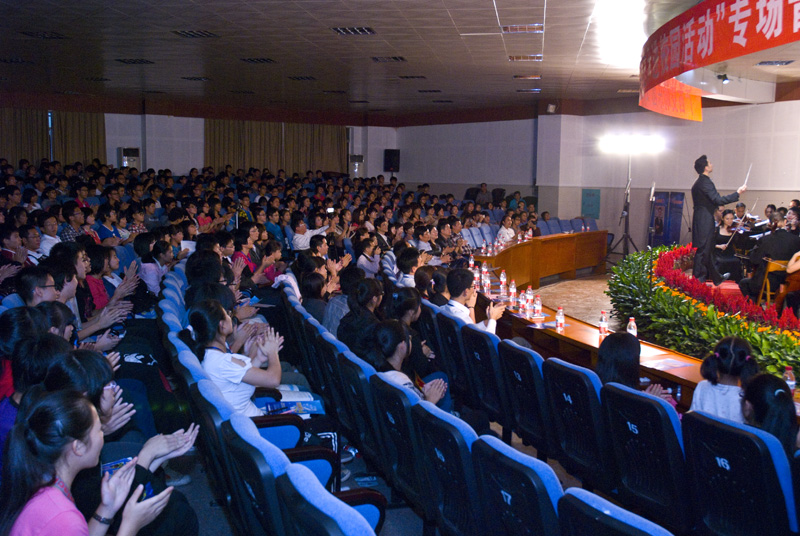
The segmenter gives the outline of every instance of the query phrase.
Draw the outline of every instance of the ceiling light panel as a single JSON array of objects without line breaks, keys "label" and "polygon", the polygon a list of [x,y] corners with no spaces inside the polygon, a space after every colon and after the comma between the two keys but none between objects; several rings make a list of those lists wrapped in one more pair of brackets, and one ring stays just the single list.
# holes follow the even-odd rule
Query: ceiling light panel
[{"label": "ceiling light panel", "polygon": [[544,33],[544,25],[540,23],[534,23],[536,24],[520,25],[510,25],[501,27],[504,34],[537,34]]},{"label": "ceiling light panel", "polygon": [[130,59],[116,59],[115,61],[128,65],[137,65],[154,64],[154,62],[150,60],[139,58],[132,58]]},{"label": "ceiling light panel", "polygon": [[385,63],[402,62],[406,62],[405,58],[401,56],[372,56],[372,60],[377,63]]},{"label": "ceiling light panel", "polygon": [[330,29],[339,35],[346,36],[354,36],[375,35],[376,33],[372,28],[368,27],[335,27]]},{"label": "ceiling light panel", "polygon": [[181,37],[186,38],[219,38],[219,35],[209,31],[201,30],[173,30],[172,33]]},{"label": "ceiling light panel", "polygon": [[240,58],[240,60],[246,63],[253,64],[273,64],[277,62],[271,58],[259,57],[257,58]]},{"label": "ceiling light panel", "polygon": [[61,39],[68,39],[68,37],[64,35],[57,32],[45,31],[23,31],[22,34],[32,38],[48,40],[52,39],[56,40]]},{"label": "ceiling light panel", "polygon": [[543,61],[543,54],[532,54],[530,55],[512,55],[508,56],[509,61]]}]

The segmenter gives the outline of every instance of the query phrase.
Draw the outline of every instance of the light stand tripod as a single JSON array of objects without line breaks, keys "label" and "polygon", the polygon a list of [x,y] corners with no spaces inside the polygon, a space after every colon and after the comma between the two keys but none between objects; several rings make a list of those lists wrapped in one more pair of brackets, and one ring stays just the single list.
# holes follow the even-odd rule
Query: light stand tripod
[{"label": "light stand tripod", "polygon": [[629,152],[628,157],[628,174],[626,187],[624,197],[623,209],[620,218],[620,224],[622,224],[624,219],[624,233],[616,243],[611,248],[610,253],[614,253],[618,246],[622,243],[622,255],[626,257],[629,253],[629,245],[631,245],[638,253],[639,249],[633,241],[629,233],[630,224],[629,219],[630,197],[631,184],[632,180],[631,173],[631,155]]}]

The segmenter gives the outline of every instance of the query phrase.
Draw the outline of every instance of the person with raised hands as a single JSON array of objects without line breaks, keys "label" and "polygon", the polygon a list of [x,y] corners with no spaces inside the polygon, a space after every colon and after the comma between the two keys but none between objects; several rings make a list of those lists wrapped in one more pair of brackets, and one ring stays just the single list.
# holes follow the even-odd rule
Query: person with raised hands
[{"label": "person with raised hands", "polygon": [[126,503],[134,477],[137,460],[133,459],[111,474],[105,473],[101,483],[101,501],[88,523],[75,505],[71,490],[74,479],[81,470],[97,466],[104,442],[100,419],[92,403],[81,393],[74,391],[58,391],[50,393],[32,393],[10,433],[0,489],[0,536],[19,536],[35,534],[43,536],[75,536],[80,535],[105,536],[114,517],[125,504],[118,536],[131,536],[155,519],[167,505],[173,488],[167,488],[157,495],[139,502],[145,486],[139,485]]}]

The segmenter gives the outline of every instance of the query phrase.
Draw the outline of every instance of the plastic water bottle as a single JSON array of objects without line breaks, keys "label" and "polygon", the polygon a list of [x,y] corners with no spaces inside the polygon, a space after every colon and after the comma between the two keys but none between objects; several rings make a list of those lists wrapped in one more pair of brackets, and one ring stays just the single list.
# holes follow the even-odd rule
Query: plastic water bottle
[{"label": "plastic water bottle", "polygon": [[796,383],[795,375],[794,375],[792,366],[786,366],[783,374],[783,378],[786,382],[792,394],[793,399],[794,398]]},{"label": "plastic water bottle", "polygon": [[542,301],[539,294],[534,296],[533,301],[534,316],[539,317],[543,316],[542,313]]},{"label": "plastic water bottle", "polygon": [[583,223],[581,226],[581,232],[586,232],[586,227]]},{"label": "plastic water bottle", "polygon": [[516,281],[512,279],[509,285],[509,290],[508,292],[510,299],[509,301],[512,303],[512,307],[515,302],[517,294],[517,290],[515,282]]},{"label": "plastic water bottle", "polygon": [[627,326],[627,332],[635,337],[638,337],[638,330],[635,322],[635,318],[634,317],[630,317]]},{"label": "plastic water bottle", "polygon": [[531,286],[528,286],[527,290],[525,291],[525,295],[526,301],[531,301],[533,298],[533,291]]},{"label": "plastic water bottle", "polygon": [[601,311],[600,315],[599,326],[599,332],[602,337],[608,334],[608,320],[607,315],[605,311]]},{"label": "plastic water bottle", "polygon": [[528,319],[532,318],[534,314],[533,310],[533,306],[531,301],[530,299],[526,299],[525,306],[525,314]]},{"label": "plastic water bottle", "polygon": [[481,253],[486,253],[487,249],[486,240],[484,239],[482,243]]},{"label": "plastic water bottle", "polygon": [[558,330],[562,330],[564,329],[565,321],[565,316],[563,310],[563,309],[560,305],[557,310],[556,317],[556,329]]},{"label": "plastic water bottle", "polygon": [[471,254],[469,258],[469,267],[471,270],[474,266],[474,255]]},{"label": "plastic water bottle", "polygon": [[507,291],[507,276],[505,270],[501,270],[500,281],[500,294],[502,295],[506,295]]}]

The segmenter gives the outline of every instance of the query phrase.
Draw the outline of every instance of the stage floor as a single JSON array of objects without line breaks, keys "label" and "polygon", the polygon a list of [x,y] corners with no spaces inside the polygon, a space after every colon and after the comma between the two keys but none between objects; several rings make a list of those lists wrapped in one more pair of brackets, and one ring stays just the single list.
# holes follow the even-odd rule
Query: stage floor
[{"label": "stage floor", "polygon": [[[609,314],[612,306],[610,298],[605,293],[608,287],[608,279],[611,274],[599,274],[597,275],[585,275],[573,280],[560,280],[553,278],[543,281],[544,285],[536,291],[541,297],[544,305],[555,309],[559,306],[563,306],[565,314],[594,325],[598,325],[600,312],[604,310]],[[616,318],[610,318],[610,329],[615,331],[625,327],[618,325]]]}]

